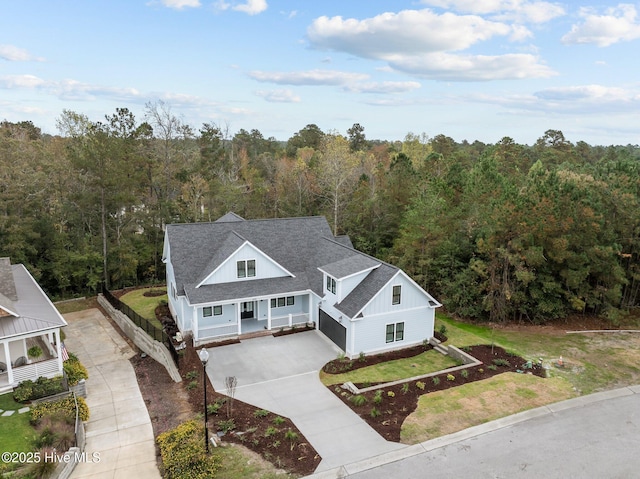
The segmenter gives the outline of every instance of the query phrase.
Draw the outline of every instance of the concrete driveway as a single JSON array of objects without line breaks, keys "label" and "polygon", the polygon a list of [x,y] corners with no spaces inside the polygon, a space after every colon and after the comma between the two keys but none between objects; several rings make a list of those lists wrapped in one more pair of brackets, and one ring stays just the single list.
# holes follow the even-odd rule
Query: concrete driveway
[{"label": "concrete driveway", "polygon": [[340,351],[334,344],[318,331],[308,331],[280,337],[266,336],[243,341],[238,344],[209,348],[210,359],[206,370],[215,390],[225,393],[225,376],[235,376],[237,380],[235,397],[242,401],[290,418],[323,459],[316,471],[323,471],[399,449],[403,446],[383,439],[364,421],[323,386],[318,377],[320,368],[327,362],[336,358]]},{"label": "concrete driveway", "polygon": [[86,425],[86,451],[89,458],[96,452],[100,459],[79,463],[71,475],[71,479],[127,479],[133,477],[157,479],[161,477],[156,464],[154,435],[148,412],[138,386],[134,369],[128,359],[135,353],[115,330],[97,308],[64,315],[68,325],[65,329],[66,338],[65,345],[70,352],[75,353],[88,370],[86,401],[90,411],[90,417]]}]

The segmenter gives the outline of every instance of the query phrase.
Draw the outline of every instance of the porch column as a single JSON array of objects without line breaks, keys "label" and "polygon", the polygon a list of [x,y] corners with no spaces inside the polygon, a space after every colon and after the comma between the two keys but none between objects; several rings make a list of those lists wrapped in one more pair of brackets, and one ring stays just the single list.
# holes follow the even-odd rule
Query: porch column
[{"label": "porch column", "polygon": [[192,315],[191,324],[194,337],[194,344],[195,342],[196,344],[199,339],[199,334],[198,313],[198,307],[194,307],[192,311]]},{"label": "porch column", "polygon": [[6,341],[2,343],[4,348],[4,352],[6,360],[7,370],[7,377],[9,385],[13,384],[13,374],[11,361],[8,343],[8,341]]},{"label": "porch column", "polygon": [[[55,331],[56,338],[56,342],[55,340],[56,346],[57,359],[58,367],[58,371],[63,371],[63,363],[62,354],[61,343],[60,328]],[[53,340],[53,331],[51,334]]]},{"label": "porch column", "polygon": [[241,333],[241,302],[237,302],[239,303],[236,303],[236,308],[238,331],[237,331],[239,336]]},{"label": "porch column", "polygon": [[267,302],[267,330],[269,330],[270,331],[272,327],[271,312],[271,299],[268,299]]}]

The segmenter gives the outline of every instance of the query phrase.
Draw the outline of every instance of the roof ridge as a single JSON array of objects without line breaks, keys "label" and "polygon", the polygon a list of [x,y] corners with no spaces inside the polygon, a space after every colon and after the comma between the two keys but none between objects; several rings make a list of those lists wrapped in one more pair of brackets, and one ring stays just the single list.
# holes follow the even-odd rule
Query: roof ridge
[{"label": "roof ridge", "polygon": [[322,238],[332,243],[352,251],[360,255],[368,257],[368,258],[378,262],[384,265],[391,267],[395,269],[400,270],[400,268],[389,263],[374,256],[368,254],[357,249],[353,247],[350,247],[325,236],[322,236]]}]

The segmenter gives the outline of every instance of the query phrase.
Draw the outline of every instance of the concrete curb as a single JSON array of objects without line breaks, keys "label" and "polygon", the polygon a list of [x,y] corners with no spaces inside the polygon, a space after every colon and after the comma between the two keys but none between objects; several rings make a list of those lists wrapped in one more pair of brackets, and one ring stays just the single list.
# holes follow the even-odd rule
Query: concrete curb
[{"label": "concrete curb", "polygon": [[342,478],[387,464],[411,457],[507,427],[539,417],[573,408],[582,407],[589,404],[619,397],[640,394],[640,385],[636,385],[587,395],[543,406],[502,418],[428,441],[383,454],[361,461],[344,465],[340,467],[307,476],[305,478],[321,479]]}]

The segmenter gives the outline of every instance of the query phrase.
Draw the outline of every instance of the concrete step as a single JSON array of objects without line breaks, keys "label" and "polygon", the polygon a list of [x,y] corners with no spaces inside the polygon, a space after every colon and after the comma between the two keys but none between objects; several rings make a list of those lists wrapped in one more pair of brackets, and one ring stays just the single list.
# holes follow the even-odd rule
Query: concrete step
[{"label": "concrete step", "polygon": [[444,355],[448,355],[448,347],[440,344],[436,345],[438,346],[434,346],[434,349]]}]

